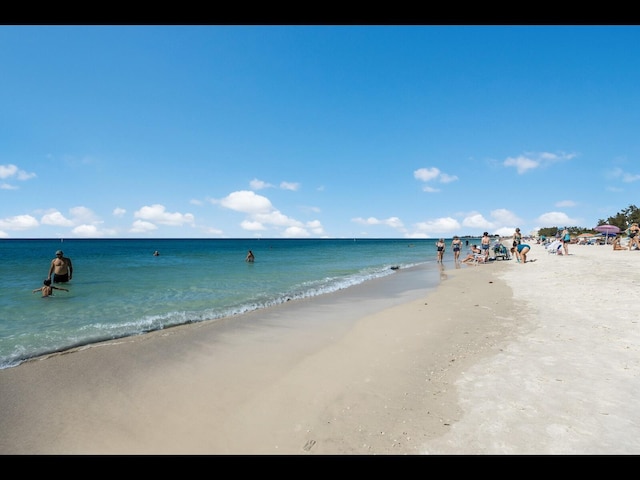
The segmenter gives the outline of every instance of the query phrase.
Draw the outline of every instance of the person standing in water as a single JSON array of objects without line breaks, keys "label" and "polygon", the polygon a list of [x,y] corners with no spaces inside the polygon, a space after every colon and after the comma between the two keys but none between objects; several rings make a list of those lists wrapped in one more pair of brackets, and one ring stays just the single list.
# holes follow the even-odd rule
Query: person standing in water
[{"label": "person standing in water", "polygon": [[56,257],[51,262],[51,263],[47,278],[52,279],[54,283],[65,283],[71,280],[73,275],[73,268],[71,258],[64,257],[63,250],[58,250],[56,253]]},{"label": "person standing in water", "polygon": [[250,250],[249,250],[247,255],[245,259],[246,262],[252,263],[255,261],[255,257],[252,251]]},{"label": "person standing in water", "polygon": [[451,246],[454,256],[454,262],[459,262],[460,253],[461,251],[462,243],[461,239],[457,236],[454,236],[452,242],[451,241]]},{"label": "person standing in water", "polygon": [[445,244],[444,239],[440,238],[436,243],[437,253],[437,263],[442,263],[443,261],[443,257],[445,248]]}]

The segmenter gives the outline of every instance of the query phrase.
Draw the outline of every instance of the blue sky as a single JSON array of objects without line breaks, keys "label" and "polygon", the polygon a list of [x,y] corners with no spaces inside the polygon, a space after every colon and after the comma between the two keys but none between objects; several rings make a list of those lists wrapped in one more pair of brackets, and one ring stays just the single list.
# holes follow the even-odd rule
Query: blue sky
[{"label": "blue sky", "polygon": [[254,26],[0,26],[0,238],[248,238],[431,238],[492,233],[510,236],[517,226],[526,234],[540,227],[591,226],[640,200],[640,26]]}]

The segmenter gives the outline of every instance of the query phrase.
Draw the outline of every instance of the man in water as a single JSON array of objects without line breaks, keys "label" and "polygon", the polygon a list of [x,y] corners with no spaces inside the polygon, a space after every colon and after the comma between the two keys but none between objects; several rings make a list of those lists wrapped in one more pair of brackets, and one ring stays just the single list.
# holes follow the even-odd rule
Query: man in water
[{"label": "man in water", "polygon": [[62,251],[58,250],[56,253],[56,257],[52,260],[48,275],[48,278],[51,279],[53,274],[53,283],[66,283],[72,279],[73,269],[71,259],[64,256]]}]

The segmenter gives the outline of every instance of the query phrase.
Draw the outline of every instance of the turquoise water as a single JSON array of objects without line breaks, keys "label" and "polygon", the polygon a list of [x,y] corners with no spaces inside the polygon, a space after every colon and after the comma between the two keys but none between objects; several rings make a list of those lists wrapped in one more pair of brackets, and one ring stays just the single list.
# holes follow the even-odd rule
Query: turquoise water
[{"label": "turquoise water", "polygon": [[[276,305],[292,300],[326,294],[394,273],[392,266],[403,268],[423,265],[436,283],[440,272],[436,263],[435,240],[375,239],[100,239],[1,239],[0,244],[1,266],[0,288],[0,368],[14,367],[26,359],[87,344],[148,332],[186,323],[210,321]],[[59,248],[73,261],[74,271],[73,280],[64,286],[71,292],[54,291],[54,297],[43,298],[32,290],[41,286],[55,252]],[[244,259],[249,248],[256,254],[255,263],[246,263]],[[448,241],[445,262],[452,262]],[[160,251],[160,256],[152,256],[155,250]]]}]

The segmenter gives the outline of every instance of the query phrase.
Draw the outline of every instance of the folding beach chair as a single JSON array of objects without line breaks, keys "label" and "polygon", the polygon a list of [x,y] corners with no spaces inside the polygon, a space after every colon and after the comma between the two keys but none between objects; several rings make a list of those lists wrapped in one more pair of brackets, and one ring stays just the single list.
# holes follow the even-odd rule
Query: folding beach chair
[{"label": "folding beach chair", "polygon": [[493,248],[494,254],[495,259],[509,260],[511,259],[509,251],[506,246],[499,242],[497,242],[494,246]]}]

